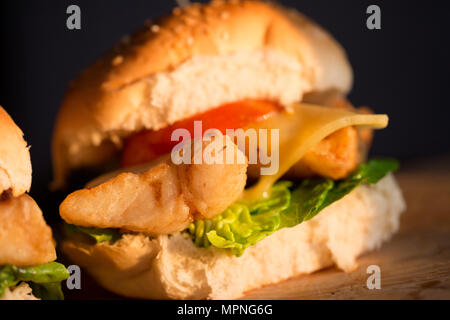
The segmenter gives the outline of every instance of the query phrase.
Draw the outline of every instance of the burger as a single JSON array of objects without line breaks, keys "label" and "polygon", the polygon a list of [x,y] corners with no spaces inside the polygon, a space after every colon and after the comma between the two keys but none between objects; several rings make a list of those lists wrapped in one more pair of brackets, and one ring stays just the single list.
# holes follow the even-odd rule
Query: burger
[{"label": "burger", "polygon": [[[161,299],[230,299],[242,296],[246,291],[335,265],[346,272],[354,270],[359,254],[378,247],[398,229],[400,215],[405,208],[401,192],[392,173],[399,165],[392,159],[367,159],[373,130],[387,127],[388,116],[374,114],[368,107],[356,108],[345,98],[352,85],[352,70],[342,47],[322,28],[300,13],[275,4],[257,1],[214,1],[175,9],[170,15],[149,22],[132,36],[122,39],[116,47],[81,74],[71,84],[58,115],[53,138],[54,188],[78,188],[61,203],[60,214],[65,222],[66,236],[61,248],[71,260],[85,269],[106,289],[127,297]],[[80,188],[75,183],[88,173]]]},{"label": "burger", "polygon": [[52,238],[52,232],[45,222],[41,210],[33,199],[27,193],[31,187],[32,171],[29,149],[23,138],[23,134],[5,110],[0,105],[0,244],[0,300],[17,300],[62,299],[61,281],[67,279],[69,274],[64,266],[54,261],[56,257],[55,245]]}]

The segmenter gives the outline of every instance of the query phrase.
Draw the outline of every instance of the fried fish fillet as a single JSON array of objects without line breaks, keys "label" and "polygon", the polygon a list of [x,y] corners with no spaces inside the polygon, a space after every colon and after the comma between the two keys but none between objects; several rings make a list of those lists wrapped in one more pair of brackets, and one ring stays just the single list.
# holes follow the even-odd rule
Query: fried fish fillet
[{"label": "fried fish fillet", "polygon": [[[211,218],[221,213],[241,195],[246,183],[247,160],[229,137],[223,136],[223,148],[219,150],[219,156],[224,160],[222,164],[193,163],[176,165],[168,159],[164,159],[158,164],[141,173],[125,172],[120,174],[97,186],[80,190],[69,195],[60,206],[60,214],[65,221],[71,224],[82,226],[102,228],[119,228],[152,235],[169,234],[184,230],[196,217]],[[230,149],[244,161],[225,162],[226,154]],[[203,151],[211,144],[220,143],[217,139],[210,142],[203,142]],[[193,153],[192,160],[195,156],[195,152],[202,152],[197,150]]]},{"label": "fried fish fillet", "polygon": [[0,201],[0,265],[9,265],[28,266],[42,264],[55,260],[56,256],[55,248],[52,237],[52,232],[50,228],[45,222],[41,211],[38,206],[32,198],[26,194],[16,197],[11,197],[7,200]]}]

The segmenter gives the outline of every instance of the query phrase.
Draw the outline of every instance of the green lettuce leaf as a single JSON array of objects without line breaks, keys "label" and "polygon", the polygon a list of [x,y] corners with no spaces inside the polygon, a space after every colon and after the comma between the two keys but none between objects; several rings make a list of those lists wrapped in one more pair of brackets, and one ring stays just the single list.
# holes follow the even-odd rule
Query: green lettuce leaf
[{"label": "green lettuce leaf", "polygon": [[0,297],[2,297],[6,289],[13,286],[16,286],[19,281],[15,276],[12,270],[12,266],[7,265],[9,266],[0,267]]},{"label": "green lettuce leaf", "polygon": [[87,236],[92,239],[97,243],[105,242],[109,241],[113,242],[119,240],[121,237],[121,235],[117,229],[104,229],[88,227],[84,227],[73,225],[68,224],[64,224],[66,234],[68,235],[81,234]]},{"label": "green lettuce leaf", "polygon": [[334,181],[330,179],[306,179],[296,186],[290,181],[282,181],[275,184],[272,188],[269,196],[259,201],[251,202],[236,202],[229,207],[220,215],[212,219],[197,220],[189,225],[188,231],[196,246],[201,247],[213,246],[219,248],[228,249],[237,256],[242,255],[246,248],[255,244],[276,231],[282,228],[295,226],[312,218],[329,205],[345,196],[362,183],[375,184],[389,172],[397,170],[398,161],[390,159],[381,159],[379,160],[372,160],[359,166],[357,170],[344,180]]},{"label": "green lettuce leaf", "polygon": [[10,287],[15,286],[20,282],[28,282],[33,290],[33,294],[42,299],[47,299],[60,300],[64,298],[61,288],[61,282],[69,277],[69,274],[64,265],[56,262],[49,262],[51,263],[28,267],[19,267],[11,265],[0,267],[0,297],[4,294],[5,290]]}]

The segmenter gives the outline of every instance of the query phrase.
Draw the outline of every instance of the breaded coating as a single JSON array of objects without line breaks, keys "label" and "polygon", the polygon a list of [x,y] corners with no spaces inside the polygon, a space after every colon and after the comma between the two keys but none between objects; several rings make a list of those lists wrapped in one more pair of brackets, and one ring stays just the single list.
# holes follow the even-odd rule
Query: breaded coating
[{"label": "breaded coating", "polygon": [[28,194],[24,194],[19,197],[12,197],[4,201],[0,201],[0,266],[9,264],[19,266],[29,266],[47,263],[56,259],[55,247],[53,242],[51,229],[45,222],[41,211],[33,199]]},{"label": "breaded coating", "polygon": [[358,140],[357,130],[353,127],[347,127],[333,133],[321,141],[309,151],[305,155],[302,159],[291,168],[288,175],[299,177],[305,177],[317,175],[334,179],[344,178],[354,170],[359,163]]},{"label": "breaded coating", "polygon": [[[82,226],[102,228],[117,228],[154,235],[169,234],[184,230],[196,217],[210,218],[221,213],[240,196],[245,186],[246,178],[247,161],[234,143],[226,136],[222,136],[224,142],[223,147],[219,152],[219,156],[224,158],[223,164],[185,164],[175,165],[171,160],[163,159],[160,163],[141,173],[125,172],[95,187],[83,189],[70,194],[63,202],[60,207],[61,217],[68,223]],[[226,163],[225,155],[229,148],[242,157],[242,162]],[[221,141],[217,139],[210,142],[203,142],[203,151],[209,145]],[[195,152],[202,152],[196,149],[191,159],[195,158]]]}]

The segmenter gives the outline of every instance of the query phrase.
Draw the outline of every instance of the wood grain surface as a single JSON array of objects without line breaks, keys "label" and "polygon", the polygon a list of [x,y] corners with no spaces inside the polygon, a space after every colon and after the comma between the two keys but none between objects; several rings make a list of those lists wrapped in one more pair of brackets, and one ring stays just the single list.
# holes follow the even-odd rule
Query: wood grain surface
[{"label": "wood grain surface", "polygon": [[[441,158],[402,165],[402,169],[396,175],[402,188],[408,207],[401,219],[401,226],[398,233],[378,250],[365,254],[358,259],[359,267],[354,272],[346,273],[335,268],[331,268],[307,275],[303,275],[274,285],[264,287],[247,293],[242,299],[450,299],[450,157]],[[121,299],[121,298],[101,288],[88,276],[83,273],[83,290],[66,291],[66,299]],[[381,270],[381,289],[369,290],[366,285],[367,278],[371,275],[366,272],[368,265],[378,265]]]}]

